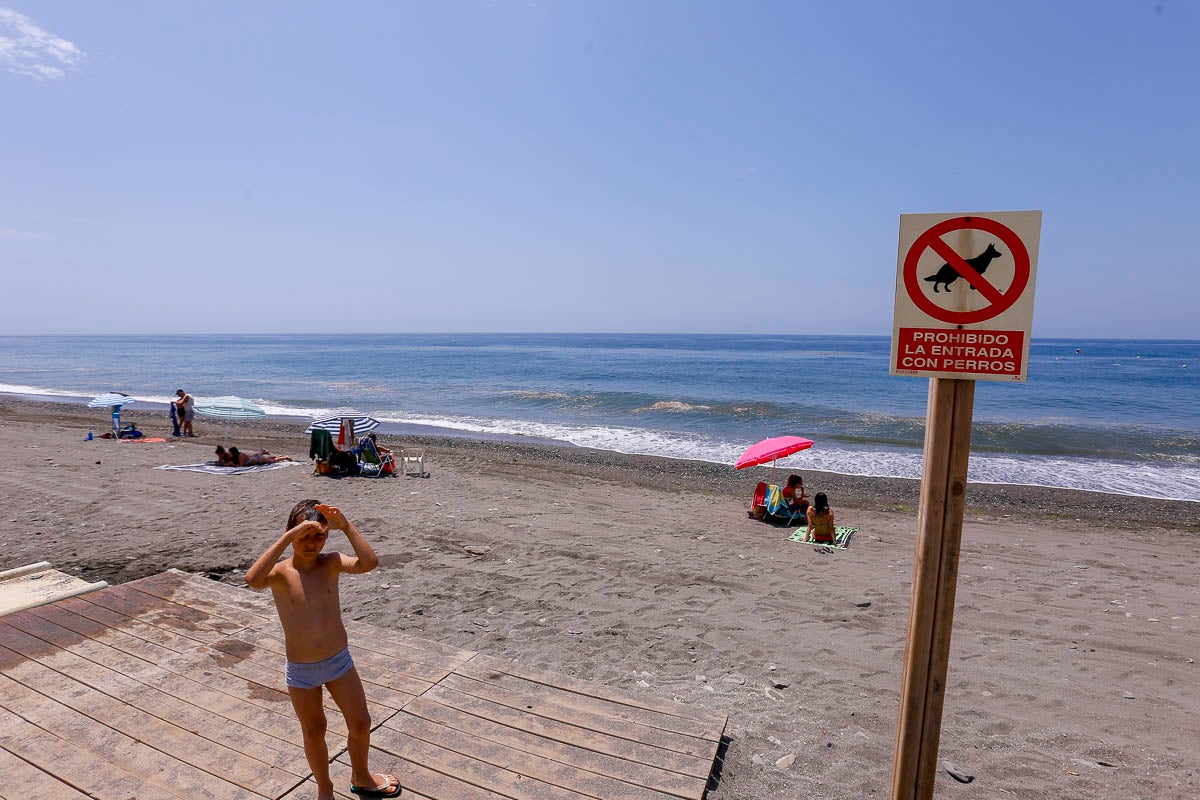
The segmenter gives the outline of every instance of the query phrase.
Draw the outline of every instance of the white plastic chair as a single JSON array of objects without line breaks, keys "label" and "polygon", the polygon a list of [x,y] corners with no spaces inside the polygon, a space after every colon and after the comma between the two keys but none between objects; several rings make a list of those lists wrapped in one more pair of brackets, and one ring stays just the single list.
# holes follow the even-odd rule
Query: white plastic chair
[{"label": "white plastic chair", "polygon": [[400,452],[400,472],[404,475],[415,474],[420,477],[427,477],[424,466],[424,450],[402,449]]}]

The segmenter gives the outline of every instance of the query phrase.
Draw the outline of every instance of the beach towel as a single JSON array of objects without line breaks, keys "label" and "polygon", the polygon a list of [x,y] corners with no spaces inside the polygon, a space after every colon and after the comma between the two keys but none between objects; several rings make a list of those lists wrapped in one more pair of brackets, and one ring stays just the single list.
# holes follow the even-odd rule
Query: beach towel
[{"label": "beach towel", "polygon": [[830,550],[848,550],[854,535],[858,532],[859,527],[835,526],[833,544],[812,541],[808,538],[806,529],[796,531],[787,539],[790,541],[815,545],[819,548],[826,548]]},{"label": "beach towel", "polygon": [[143,437],[145,438],[131,439],[120,439],[118,443],[161,443],[166,441],[166,438],[155,437]]},{"label": "beach towel", "polygon": [[162,465],[154,469],[169,470],[191,471],[219,475],[235,475],[270,470],[304,462],[286,461],[264,464],[234,467],[220,466],[215,462],[210,461],[198,464],[180,465]]},{"label": "beach towel", "polygon": [[316,460],[328,460],[330,455],[334,450],[333,440],[329,431],[322,429],[314,429],[311,434],[309,458]]}]

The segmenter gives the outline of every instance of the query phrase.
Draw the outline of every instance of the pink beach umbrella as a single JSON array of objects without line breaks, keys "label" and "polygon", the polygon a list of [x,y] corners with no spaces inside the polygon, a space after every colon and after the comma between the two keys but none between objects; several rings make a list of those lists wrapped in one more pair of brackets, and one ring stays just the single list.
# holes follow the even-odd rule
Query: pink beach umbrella
[{"label": "pink beach umbrella", "polygon": [[783,436],[763,440],[748,448],[735,463],[735,468],[739,470],[771,462],[772,466],[772,482],[775,482],[775,464],[776,460],[812,447],[814,443],[812,440],[795,436]]}]

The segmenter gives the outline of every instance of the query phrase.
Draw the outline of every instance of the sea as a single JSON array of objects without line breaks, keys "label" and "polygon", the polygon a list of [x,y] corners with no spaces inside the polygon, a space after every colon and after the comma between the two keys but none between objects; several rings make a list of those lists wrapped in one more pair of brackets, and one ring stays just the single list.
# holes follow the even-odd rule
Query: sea
[{"label": "sea", "polygon": [[[888,337],[747,335],[496,334],[0,336],[0,393],[77,402],[102,392],[122,391],[141,401],[124,410],[139,422],[160,414],[176,388],[183,387],[197,397],[235,395],[254,400],[273,416],[318,417],[350,411],[372,415],[385,424],[380,430],[552,441],[621,452],[732,464],[747,447],[764,438],[794,434],[815,440],[813,448],[778,462],[781,468],[907,478],[920,478],[928,379],[890,376]],[[969,481],[1055,487],[1200,502],[1200,341],[1034,339],[1027,383],[977,383]],[[106,411],[97,410],[98,426],[106,424]]]}]

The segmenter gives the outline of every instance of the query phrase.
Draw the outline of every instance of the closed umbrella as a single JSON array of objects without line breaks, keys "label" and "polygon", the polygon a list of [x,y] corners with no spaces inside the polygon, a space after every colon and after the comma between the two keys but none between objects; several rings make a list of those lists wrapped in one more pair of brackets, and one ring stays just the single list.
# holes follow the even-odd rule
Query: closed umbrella
[{"label": "closed umbrella", "polygon": [[260,406],[252,401],[236,396],[224,396],[209,399],[197,400],[194,409],[195,413],[216,418],[222,418],[226,420],[225,433],[225,440],[227,443],[229,421],[236,419],[247,419],[264,417],[266,413]]},{"label": "closed umbrella", "polygon": [[783,436],[764,440],[753,445],[745,451],[735,464],[736,469],[742,469],[767,463],[769,460],[772,464],[772,482],[775,482],[775,464],[776,460],[812,447],[814,443],[812,440],[795,436]]},{"label": "closed umbrella", "polygon": [[136,402],[134,398],[124,393],[116,392],[109,392],[98,395],[88,402],[89,408],[111,407],[113,431],[114,438],[118,436],[120,428],[120,410],[122,405],[128,405]]}]

